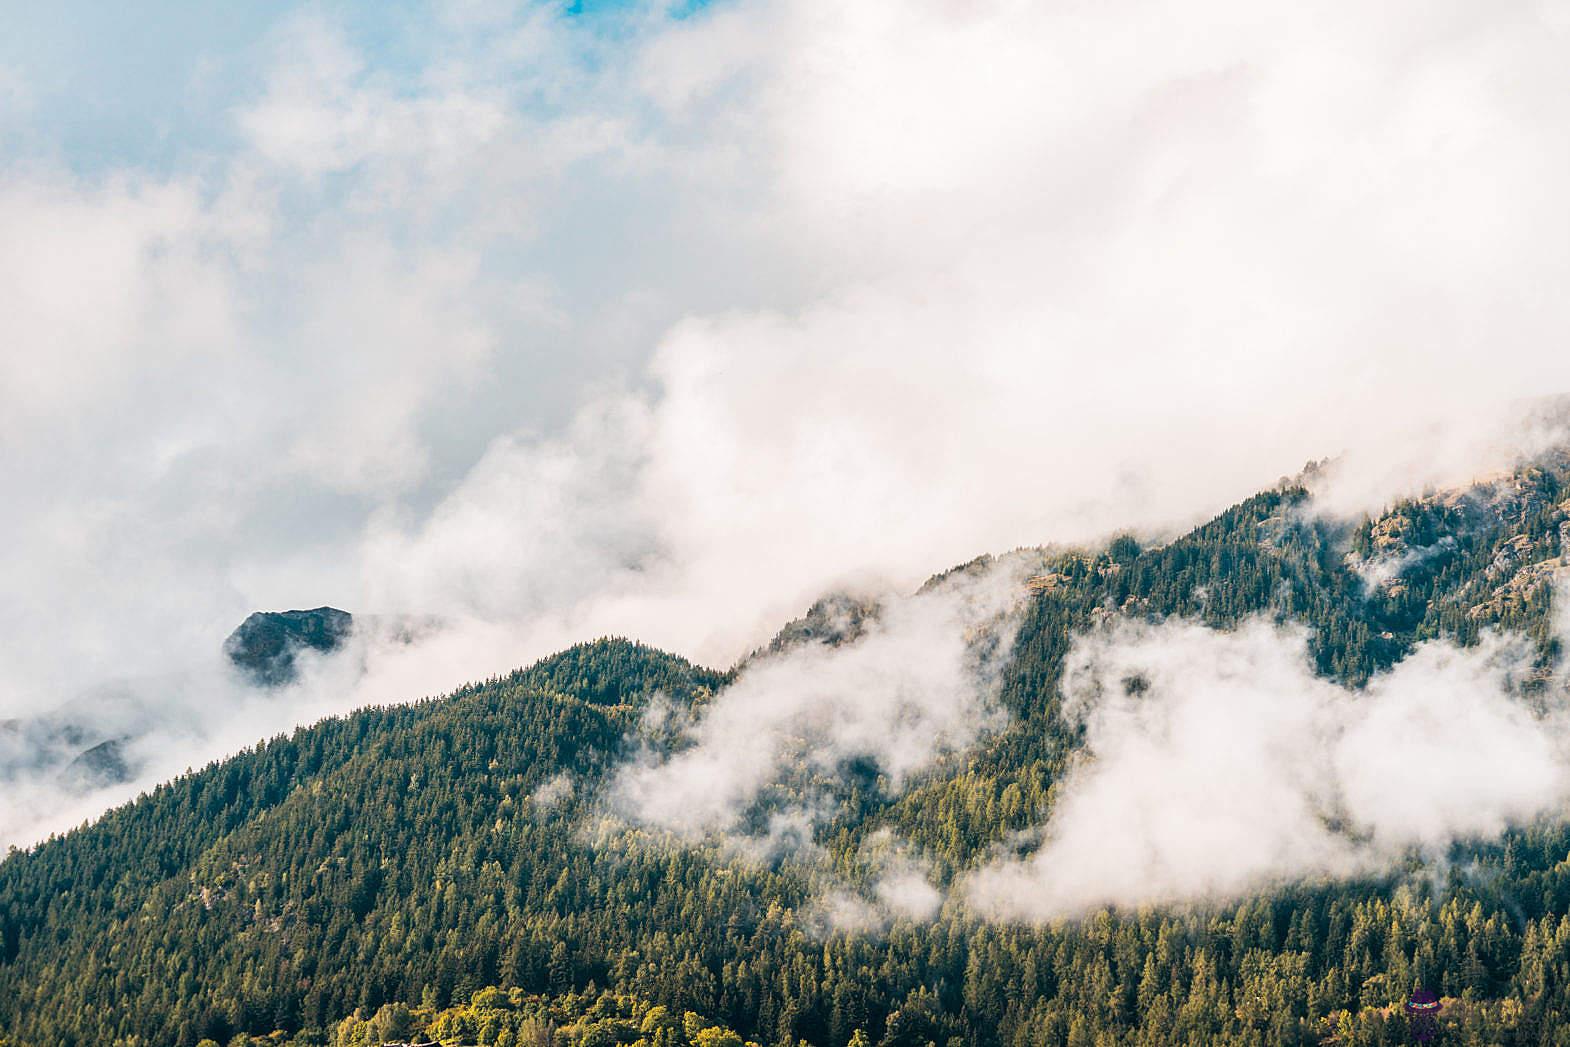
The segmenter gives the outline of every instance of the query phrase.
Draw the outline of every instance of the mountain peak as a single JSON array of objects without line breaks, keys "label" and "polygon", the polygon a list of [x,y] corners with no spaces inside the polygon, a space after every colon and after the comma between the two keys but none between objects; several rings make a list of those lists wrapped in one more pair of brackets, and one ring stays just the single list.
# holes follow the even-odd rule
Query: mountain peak
[{"label": "mountain peak", "polygon": [[348,612],[327,605],[309,610],[259,611],[248,616],[224,641],[224,652],[235,666],[253,682],[263,686],[281,686],[292,682],[296,675],[296,655],[303,648],[327,654],[341,647],[353,629],[353,616]]}]

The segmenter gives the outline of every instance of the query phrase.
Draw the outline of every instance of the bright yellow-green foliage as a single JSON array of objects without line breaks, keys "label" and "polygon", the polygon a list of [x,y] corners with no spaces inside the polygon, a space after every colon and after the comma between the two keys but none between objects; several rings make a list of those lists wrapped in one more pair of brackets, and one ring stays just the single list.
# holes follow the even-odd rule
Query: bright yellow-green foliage
[{"label": "bright yellow-green foliage", "polygon": [[[490,986],[475,993],[469,1003],[436,1010],[387,1003],[368,1016],[361,1011],[334,1024],[325,1047],[376,1047],[389,1042],[436,1042],[448,1047],[471,1045],[498,1047],[759,1047],[728,1028],[688,1011],[679,1017],[666,1008],[631,995],[591,991],[552,997]],[[319,1041],[314,1036],[284,1041],[279,1034],[269,1037],[237,1037],[226,1047],[314,1047]]]}]

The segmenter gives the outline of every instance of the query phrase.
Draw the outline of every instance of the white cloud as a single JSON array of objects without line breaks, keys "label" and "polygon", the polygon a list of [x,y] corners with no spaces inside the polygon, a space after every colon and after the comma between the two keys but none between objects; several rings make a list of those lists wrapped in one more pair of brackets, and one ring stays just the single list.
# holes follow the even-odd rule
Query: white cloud
[{"label": "white cloud", "polygon": [[871,898],[844,887],[829,888],[818,895],[810,907],[808,917],[820,930],[850,934],[879,934],[900,919],[929,923],[942,907],[943,895],[918,868],[912,866],[888,871],[874,883]]},{"label": "white cloud", "polygon": [[[957,576],[911,597],[886,599],[860,636],[839,644],[813,642],[755,659],[677,735],[682,745],[649,749],[618,770],[610,785],[611,807],[632,820],[691,839],[710,834],[745,838],[757,813],[796,818],[797,836],[810,845],[812,829],[834,810],[821,782],[837,782],[852,762],[863,761],[895,792],[945,754],[961,751],[1004,719],[994,700],[997,676],[1012,646],[1016,610],[1023,594],[1020,574],[1005,565]],[[655,727],[668,733],[672,728],[657,711]],[[909,898],[909,889],[892,888],[895,898]]]},{"label": "white cloud", "polygon": [[542,812],[550,811],[572,797],[575,787],[573,781],[566,772],[561,772],[549,779],[534,791],[530,798],[535,808]]},{"label": "white cloud", "polygon": [[[754,217],[736,227],[767,236],[763,257],[806,259],[814,294],[762,307],[700,311],[666,331],[650,364],[647,424],[619,459],[641,463],[617,494],[633,502],[664,567],[651,591],[657,614],[585,593],[582,618],[724,662],[836,580],[859,573],[904,583],[981,551],[1190,521],[1322,455],[1359,450],[1335,489],[1343,510],[1376,506],[1397,491],[1464,479],[1510,460],[1522,398],[1566,387],[1570,371],[1554,348],[1570,316],[1531,288],[1570,263],[1564,244],[1540,235],[1553,172],[1570,170],[1536,90],[1560,73],[1530,16],[1496,27],[1458,10],[1400,8],[1377,27],[1328,12],[1270,17],[1220,4],[1206,17],[1123,5],[1073,11],[1029,5],[861,4],[838,8],[785,3],[730,7],[652,37],[636,83],[667,112],[672,158],[712,157],[728,191],[749,184]],[[471,573],[472,550],[432,541],[418,559],[427,575]],[[488,469],[454,493],[454,502],[491,500]],[[385,578],[397,568],[376,558],[367,573]],[[606,456],[604,447],[581,447],[580,461]]]},{"label": "white cloud", "polygon": [[817,869],[818,889],[806,915],[810,926],[822,933],[881,934],[897,921],[928,922],[936,918],[944,902],[943,892],[934,884],[926,862],[890,831],[882,828],[865,838],[854,860],[862,870],[862,886],[848,885],[824,867]]},{"label": "white cloud", "polygon": [[8,232],[0,243],[0,315],[4,315],[8,347],[0,357],[0,438],[13,453],[22,450],[21,440],[50,418],[104,405],[103,396],[125,391],[137,367],[151,367],[196,353],[203,344],[221,343],[233,334],[230,287],[222,268],[208,264],[204,254],[213,231],[194,184],[119,178],[91,187],[46,176],[0,185],[0,222]]},{"label": "white cloud", "polygon": [[354,609],[446,613],[455,628],[376,663],[356,699],[393,700],[451,686],[600,632],[624,632],[724,664],[827,588],[848,580],[896,588],[983,551],[1189,522],[1320,455],[1371,445],[1363,502],[1500,461],[1478,438],[1529,397],[1569,385],[1566,221],[1570,144],[1560,132],[1565,20],[1533,7],[1396,3],[1374,11],[1218,2],[1176,12],[1128,2],[1076,8],[1004,2],[747,0],[674,21],[644,7],[613,21],[563,18],[555,7],[474,5],[414,23],[396,63],[320,17],[300,17],[261,47],[266,73],[229,118],[231,152],[179,152],[167,170],[79,175],[32,156],[0,171],[1,481],[15,510],[0,522],[0,565],[16,595],[0,611],[0,714],[53,705],[105,676],[155,674],[198,661],[250,609],[334,603]]},{"label": "white cloud", "polygon": [[1074,916],[1092,907],[1225,899],[1290,879],[1381,872],[1413,848],[1440,858],[1452,841],[1493,837],[1508,827],[1563,809],[1570,783],[1570,739],[1562,710],[1536,715],[1514,690],[1528,661],[1523,652],[1497,639],[1467,651],[1437,642],[1426,645],[1355,693],[1314,675],[1303,632],[1255,621],[1229,633],[1181,622],[1152,625],[1125,623],[1077,641],[1066,671],[1064,717],[1085,727],[1086,750],[1058,787],[1040,848],[1028,857],[999,859],[965,881],[966,896],[981,912],[1004,919],[1040,919]]}]

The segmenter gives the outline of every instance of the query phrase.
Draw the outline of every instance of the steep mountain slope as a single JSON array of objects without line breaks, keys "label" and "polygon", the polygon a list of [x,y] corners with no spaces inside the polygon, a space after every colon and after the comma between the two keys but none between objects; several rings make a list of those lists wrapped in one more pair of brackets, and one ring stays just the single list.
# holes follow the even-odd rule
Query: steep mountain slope
[{"label": "steep mountain slope", "polygon": [[[1103,914],[1042,927],[985,923],[951,905],[932,922],[897,919],[887,929],[845,934],[824,925],[814,870],[794,861],[757,861],[717,843],[677,846],[605,816],[599,785],[636,737],[656,693],[678,708],[705,705],[730,677],[624,641],[599,641],[439,699],[322,722],[169,784],[92,826],[0,862],[0,1032],[10,1044],[189,1044],[247,1034],[319,1044],[345,1015],[396,1001],[442,1008],[493,984],[562,998],[593,985],[720,1021],[762,1042],[982,1043],[1375,1042],[1401,1033],[1388,1007],[1420,980],[1451,997],[1448,1022],[1501,1042],[1541,1042],[1570,1012],[1570,833],[1543,825],[1457,850],[1449,868],[1336,883],[1306,882],[1232,905]],[[1042,819],[1079,736],[1057,713],[1065,658],[1075,635],[1114,617],[1190,617],[1221,628],[1261,614],[1312,626],[1312,654],[1321,674],[1356,686],[1436,635],[1471,643],[1491,624],[1527,635],[1536,646],[1540,690],[1558,654],[1549,619],[1552,572],[1566,553],[1570,462],[1555,456],[1471,489],[1407,500],[1372,521],[1337,521],[1316,515],[1299,483],[1259,494],[1178,540],[1149,550],[1125,537],[1098,551],[1013,553],[1030,564],[1029,599],[999,692],[1010,723],[899,791],[852,766],[816,844],[846,883],[867,884],[866,848],[890,831],[927,856],[942,885]],[[833,599],[784,631],[774,649],[850,639],[873,608]],[[661,1027],[667,1043],[693,1039],[683,1029]]]}]

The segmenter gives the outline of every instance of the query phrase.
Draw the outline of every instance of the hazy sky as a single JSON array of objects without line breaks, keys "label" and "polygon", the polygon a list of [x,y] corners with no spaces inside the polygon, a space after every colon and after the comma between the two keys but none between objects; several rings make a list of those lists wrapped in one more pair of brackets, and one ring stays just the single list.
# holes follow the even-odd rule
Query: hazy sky
[{"label": "hazy sky", "polygon": [[900,586],[983,551],[1185,523],[1325,454],[1362,449],[1366,496],[1488,465],[1499,423],[1529,398],[1569,388],[1570,146],[1567,11],[1562,4],[1016,3],[1003,0],[725,0],[704,6],[467,3],[17,6],[0,41],[0,490],[0,717],[47,707],[110,677],[158,677],[206,657],[251,609],[317,606],[438,614],[467,625],[439,658],[374,679],[363,701],[443,688],[603,632],[629,633],[723,665],[829,586],[860,578]]}]

